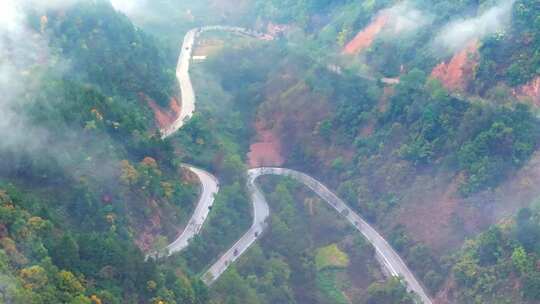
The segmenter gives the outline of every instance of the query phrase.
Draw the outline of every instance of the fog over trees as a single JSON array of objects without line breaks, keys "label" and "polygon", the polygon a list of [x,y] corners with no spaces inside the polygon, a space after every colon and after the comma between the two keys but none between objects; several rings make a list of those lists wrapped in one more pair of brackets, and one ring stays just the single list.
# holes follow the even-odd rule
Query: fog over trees
[{"label": "fog over trees", "polygon": [[[384,237],[422,285],[431,303],[540,303],[540,154],[539,150],[540,64],[540,3],[536,0],[439,1],[435,0],[301,0],[158,0],[13,0],[0,2],[0,184],[0,303],[33,303],[108,304],[127,303],[176,304],[275,303],[421,303],[422,299],[408,288],[406,281],[387,272],[375,247],[346,220],[356,212]],[[270,208],[270,215],[249,248],[234,248],[234,244],[251,227],[253,214],[252,190],[248,186],[247,169],[260,166],[288,168],[304,172],[343,199],[352,212],[338,213],[306,187],[284,176],[262,177],[256,181]],[[167,246],[181,234],[206,190],[189,166],[204,169],[220,185],[206,219],[186,248],[165,258],[151,259],[146,256]],[[183,105],[178,61],[182,51],[189,54],[188,78],[193,86],[195,111],[163,139],[163,130],[182,119]],[[224,252],[236,249],[236,259],[213,284],[205,284],[201,277]],[[241,27],[246,31],[196,30],[213,25]],[[189,30],[195,35],[193,45],[182,46]]]}]

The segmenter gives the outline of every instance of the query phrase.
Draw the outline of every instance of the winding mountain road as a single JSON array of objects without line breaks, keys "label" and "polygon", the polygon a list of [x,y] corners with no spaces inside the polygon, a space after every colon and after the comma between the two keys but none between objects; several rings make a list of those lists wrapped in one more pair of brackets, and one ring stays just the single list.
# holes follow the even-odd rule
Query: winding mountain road
[{"label": "winding mountain road", "polygon": [[[289,169],[281,168],[263,167],[248,170],[247,187],[253,202],[253,223],[249,230],[207,270],[202,279],[206,284],[210,285],[239,257],[255,242],[267,226],[267,219],[270,213],[269,207],[262,192],[257,186],[255,182],[258,177],[264,175],[277,175],[290,177],[306,185],[349,221],[375,248],[377,259],[386,270],[393,276],[400,276],[407,285],[408,289],[416,293],[424,304],[432,304],[431,300],[415,277],[400,257],[380,234],[324,185],[313,178],[303,173]],[[195,110],[195,94],[189,74],[189,67],[192,55],[193,46],[196,38],[201,32],[213,30],[234,32],[265,39],[269,36],[238,27],[218,26],[210,26],[195,29],[188,31],[184,39],[177,67],[176,75],[180,86],[182,103],[181,112],[177,120],[168,127],[161,130],[163,138],[167,138],[183,126],[185,122],[191,118]],[[187,247],[190,239],[200,232],[202,226],[214,201],[214,195],[219,191],[219,184],[216,178],[203,170],[186,165],[184,166],[196,174],[201,181],[202,187],[201,195],[195,210],[184,231],[178,238],[167,247],[169,255]]]},{"label": "winding mountain road", "polygon": [[214,282],[228,267],[232,263],[244,253],[256,240],[265,229],[267,225],[267,219],[270,213],[269,207],[264,196],[260,190],[255,184],[255,179],[259,176],[257,171],[252,169],[248,171],[248,177],[247,186],[250,193],[253,206],[253,223],[247,232],[224,254],[212,265],[210,267],[202,277],[203,281],[208,285]]},{"label": "winding mountain road", "polygon": [[[188,31],[184,37],[176,69],[176,76],[181,92],[181,99],[182,103],[180,113],[177,119],[169,126],[160,130],[163,140],[172,135],[181,128],[192,117],[195,110],[195,104],[196,98],[189,72],[190,62],[192,57],[193,47],[196,39],[201,33],[209,31],[226,31],[249,36],[261,39],[270,39],[267,35],[239,27],[225,26],[206,26]],[[219,190],[219,183],[216,177],[204,170],[183,163],[182,167],[191,171],[197,176],[201,183],[201,192],[195,210],[182,233],[170,244],[164,249],[165,253],[153,253],[148,256],[160,257],[165,255],[169,256],[174,253],[181,251],[188,246],[189,240],[199,233],[204,223],[213,204],[215,195]]]},{"label": "winding mountain road", "polygon": [[219,190],[219,183],[216,177],[204,170],[187,165],[183,165],[183,167],[191,171],[197,176],[201,183],[201,193],[194,212],[185,228],[178,238],[166,247],[166,251],[169,256],[174,253],[181,251],[188,246],[189,240],[199,233],[204,223],[213,204],[215,196]]},{"label": "winding mountain road", "polygon": [[[248,186],[252,199],[254,205],[264,205],[268,208],[266,201],[259,188],[256,186],[255,181],[259,176],[268,175],[273,175],[286,176],[292,178],[308,187],[344,217],[372,244],[375,249],[377,259],[381,264],[392,276],[401,277],[407,284],[408,289],[414,292],[419,296],[423,303],[430,304],[432,303],[429,297],[425,292],[420,284],[401,258],[384,238],[360,216],[354,211],[342,200],[326,187],[325,185],[308,175],[291,169],[271,167],[252,168],[248,172]],[[212,282],[211,278],[217,278],[227,267],[232,262],[255,241],[256,237],[251,231],[255,225],[258,229],[266,227],[265,219],[256,216],[252,227],[249,232],[244,235],[241,244],[235,244],[232,249],[237,250],[237,255],[233,256],[230,255],[230,250],[208,270],[208,274],[202,277],[204,281],[208,284]],[[246,245],[246,247],[239,247],[242,245]]]},{"label": "winding mountain road", "polygon": [[171,125],[165,128],[161,129],[162,138],[164,139],[173,134],[183,126],[185,122],[191,118],[195,110],[195,95],[189,73],[189,66],[192,55],[192,51],[196,36],[201,29],[192,29],[186,33],[181,49],[178,61],[176,72],[177,81],[178,81],[181,92],[181,102],[182,102],[180,115]]},{"label": "winding mountain road", "polygon": [[160,130],[162,135],[162,139],[169,137],[182,127],[193,115],[195,111],[195,100],[196,98],[189,72],[190,62],[192,57],[193,47],[196,39],[201,33],[209,31],[225,31],[253,37],[260,39],[271,39],[271,36],[247,29],[239,27],[225,26],[207,26],[189,30],[184,37],[176,69],[176,76],[181,92],[181,111],[179,117],[169,126]]}]

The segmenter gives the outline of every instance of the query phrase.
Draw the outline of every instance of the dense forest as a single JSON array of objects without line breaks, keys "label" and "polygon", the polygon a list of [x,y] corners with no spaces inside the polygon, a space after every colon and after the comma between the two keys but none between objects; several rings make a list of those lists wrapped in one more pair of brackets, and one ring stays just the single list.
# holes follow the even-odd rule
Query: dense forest
[{"label": "dense forest", "polygon": [[[274,124],[272,130],[281,136],[287,161],[285,166],[298,168],[323,178],[367,218],[385,231],[389,239],[440,303],[534,303],[540,299],[531,291],[537,289],[535,252],[520,245],[518,209],[530,205],[540,193],[525,184],[531,181],[531,162],[538,148],[537,97],[521,98],[516,88],[534,80],[538,74],[536,33],[540,8],[536,1],[462,1],[458,2],[412,1],[399,4],[381,1],[369,1],[359,5],[348,2],[300,2],[272,1],[260,6],[274,22],[292,23],[299,27],[289,31],[288,46],[294,50],[283,62],[281,73],[289,76],[286,81],[270,81],[267,86],[287,93],[281,94],[267,93],[258,116]],[[481,39],[477,53],[466,58],[477,61],[467,75],[467,67],[462,67],[466,84],[456,89],[434,72],[439,62],[451,65],[458,55],[433,50],[439,34],[445,32],[458,16],[479,27],[485,22],[497,27],[488,17],[507,11],[508,24],[498,30],[472,38]],[[366,49],[358,53],[337,56],[327,48],[337,51],[359,31],[366,30],[384,14],[411,28],[399,36],[392,36],[392,19]],[[511,257],[515,253],[531,259],[523,275],[512,266]],[[365,73],[400,79],[389,85]],[[530,215],[529,235],[537,235]],[[415,25],[405,23],[408,16],[415,19]],[[329,63],[340,65],[339,69],[327,67]],[[435,219],[423,222],[423,216]]]},{"label": "dense forest", "polygon": [[[231,302],[258,303],[349,303],[350,297],[361,303],[414,303],[414,296],[408,293],[398,278],[385,282],[373,255],[373,248],[321,200],[308,191],[292,181],[281,178],[262,182],[266,187],[272,211],[269,231],[259,245],[255,245],[241,261],[220,280],[212,290],[213,296]],[[239,291],[231,293],[230,289]]]},{"label": "dense forest", "polygon": [[[511,294],[515,297],[533,301],[539,299],[540,281],[540,272],[537,265],[539,251],[538,244],[540,236],[540,226],[538,218],[538,202],[534,202],[531,207],[521,209],[510,223],[501,223],[490,228],[465,244],[456,257],[452,272],[459,289],[456,294],[457,301],[464,302],[480,301],[498,303],[512,303],[512,298],[507,294]],[[508,280],[513,284],[519,284],[519,290],[512,290],[512,286],[508,285]]]},{"label": "dense forest", "polygon": [[[373,247],[309,190],[284,177],[264,178],[260,182],[271,208],[268,231],[210,287],[199,279],[210,264],[244,233],[251,223],[251,204],[244,173],[253,163],[299,169],[322,181],[383,234],[426,288],[435,303],[540,303],[540,207],[539,172],[540,4],[537,0],[494,1],[382,0],[357,1],[301,0],[185,1],[133,2],[127,10],[116,1],[59,1],[51,5],[25,0],[10,15],[17,26],[0,25],[0,87],[6,94],[0,110],[0,213],[0,303],[161,303],[360,303],[365,304],[418,303],[399,278],[387,277],[374,257]],[[169,139],[161,140],[157,108],[166,112],[179,93],[175,72],[180,40],[189,28],[215,24],[238,25],[271,34],[273,40],[261,40],[229,33],[206,33],[198,37],[190,70],[197,97],[195,116]],[[179,234],[192,213],[201,189],[195,176],[181,167],[184,162],[206,169],[218,178],[221,187],[204,228],[183,252],[164,259],[145,259],[147,253],[162,249]],[[253,144],[262,143],[278,151],[279,160],[253,160]]]},{"label": "dense forest", "polygon": [[[433,76],[432,71],[439,62],[449,60],[454,54],[438,54],[431,51],[434,36],[457,16],[470,19],[489,11],[495,2],[464,1],[457,3],[408,2],[417,9],[430,12],[429,25],[401,38],[376,40],[364,53],[345,60],[334,53],[358,31],[369,25],[379,10],[393,9],[391,2],[375,1],[361,5],[348,2],[301,2],[273,1],[256,4],[256,10],[261,18],[290,26],[276,44],[288,50],[287,55],[275,65],[279,68],[267,80],[262,103],[257,114],[281,139],[287,167],[298,168],[322,178],[331,185],[363,215],[383,229],[392,243],[439,301],[465,303],[499,301],[503,303],[538,301],[524,286],[534,286],[533,273],[515,280],[511,271],[489,279],[489,289],[478,273],[469,269],[476,283],[457,282],[456,270],[468,245],[462,245],[466,238],[476,239],[475,235],[502,221],[512,222],[520,207],[530,204],[539,193],[529,186],[531,176],[523,177],[538,147],[538,123],[535,104],[512,95],[512,88],[528,82],[538,73],[534,62],[518,64],[522,71],[510,67],[513,55],[530,61],[535,59],[535,25],[539,9],[535,2],[517,1],[510,8],[511,19],[503,34],[496,32],[485,35],[478,50],[478,64],[464,89],[456,90]],[[450,212],[431,233],[424,233],[424,238],[413,234],[421,229],[410,227],[420,222],[408,208],[421,211],[428,217],[441,218],[429,213]],[[388,85],[366,76],[366,71],[372,74],[399,78],[399,84]],[[214,71],[229,70],[237,64],[224,62],[221,68]],[[461,204],[448,211],[445,200]],[[341,69],[328,69],[328,62],[341,65]],[[487,210],[505,210],[509,217]],[[488,290],[502,290],[495,298]],[[483,267],[475,256],[473,267]],[[518,292],[509,289],[520,281]],[[513,198],[512,191],[524,192]],[[508,234],[507,240],[515,239],[515,234]],[[431,234],[441,239],[435,243]],[[484,72],[489,65],[492,70]]]},{"label": "dense forest", "polygon": [[155,129],[150,109],[142,104],[137,95],[140,91],[160,101],[166,101],[175,89],[171,69],[174,63],[152,38],[133,26],[127,18],[117,12],[106,2],[85,2],[57,11],[33,11],[28,16],[29,30],[47,40],[49,52],[36,62],[25,63],[22,78],[36,86],[21,96],[9,109],[25,120],[28,135],[39,136],[31,147],[22,142],[2,145],[1,156],[6,161],[1,164],[0,195],[0,220],[2,252],[2,303],[153,303],[165,298],[170,303],[206,303],[206,290],[200,282],[184,273],[177,273],[174,266],[159,265],[151,261],[146,262],[140,247],[156,245],[139,239],[156,213],[168,214],[161,219],[160,227],[163,234],[174,235],[177,223],[188,216],[196,197],[198,185],[188,179],[182,180],[179,163],[170,144],[161,140]]}]

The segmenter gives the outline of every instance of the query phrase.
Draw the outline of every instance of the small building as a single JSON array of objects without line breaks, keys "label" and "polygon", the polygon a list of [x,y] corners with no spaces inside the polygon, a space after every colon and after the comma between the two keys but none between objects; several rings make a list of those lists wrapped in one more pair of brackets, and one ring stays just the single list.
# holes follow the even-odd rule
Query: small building
[{"label": "small building", "polygon": [[203,61],[207,59],[207,56],[201,55],[197,55],[192,57],[194,61]]}]

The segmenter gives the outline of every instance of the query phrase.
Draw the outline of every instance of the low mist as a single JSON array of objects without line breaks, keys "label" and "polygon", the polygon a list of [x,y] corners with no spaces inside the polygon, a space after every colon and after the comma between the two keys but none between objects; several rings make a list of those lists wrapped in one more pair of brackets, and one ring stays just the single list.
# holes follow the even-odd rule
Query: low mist
[{"label": "low mist", "polygon": [[490,8],[481,13],[477,17],[456,20],[451,22],[442,28],[437,34],[433,41],[433,45],[436,52],[446,55],[453,54],[463,48],[474,40],[480,40],[489,35],[497,33],[502,31],[510,24],[512,7],[515,1],[513,0],[505,0]]},{"label": "low mist", "polygon": [[[44,3],[40,1],[28,0],[14,2],[10,1],[1,1],[0,6],[0,89],[2,93],[0,100],[0,150],[11,158],[3,166],[13,166],[20,158],[41,159],[51,159],[57,162],[63,169],[66,175],[76,175],[74,168],[68,168],[68,162],[73,163],[74,148],[82,148],[81,131],[73,129],[68,129],[59,136],[57,130],[50,130],[34,123],[27,113],[28,109],[35,105],[36,98],[41,92],[44,79],[51,80],[60,79],[69,68],[69,62],[50,48],[46,28],[47,19],[45,12],[50,9],[58,9],[67,8],[78,1],[48,1]],[[109,160],[92,157],[93,163],[103,164],[103,168],[93,171],[101,173],[105,176],[111,175],[110,169],[111,165]],[[37,30],[28,24],[30,17],[28,7],[34,13],[39,13],[31,18],[40,18],[41,28]],[[55,107],[57,101],[53,99],[45,100],[41,99],[40,107]],[[101,151],[93,151],[91,147],[85,147],[85,155],[99,155]],[[86,165],[80,164],[81,168]]]},{"label": "low mist", "polygon": [[0,89],[3,93],[0,102],[0,135],[2,139],[0,143],[0,148],[23,149],[29,150],[39,146],[38,142],[47,136],[45,130],[38,129],[28,125],[27,120],[18,110],[25,106],[23,94],[28,94],[36,90],[39,86],[39,77],[29,77],[34,67],[41,60],[48,57],[49,51],[46,41],[43,36],[29,28],[26,23],[26,16],[23,7],[31,2],[5,2],[0,3]]},{"label": "low mist", "polygon": [[111,0],[111,3],[116,10],[120,11],[129,16],[136,16],[144,14],[145,8],[147,4],[147,0]]},{"label": "low mist", "polygon": [[392,38],[398,35],[410,34],[414,33],[420,29],[430,25],[434,18],[428,13],[417,8],[409,1],[404,1],[382,11],[381,14],[386,14],[389,18],[386,27],[385,36],[388,38]]}]

